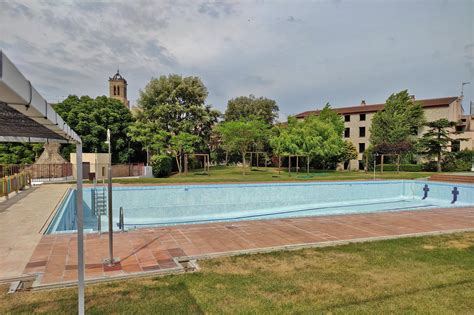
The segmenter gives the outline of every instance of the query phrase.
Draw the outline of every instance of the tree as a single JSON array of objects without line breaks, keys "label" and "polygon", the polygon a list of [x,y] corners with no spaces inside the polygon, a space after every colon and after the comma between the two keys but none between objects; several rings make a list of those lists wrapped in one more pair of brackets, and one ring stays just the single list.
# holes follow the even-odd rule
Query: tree
[{"label": "tree", "polygon": [[88,96],[80,96],[71,95],[63,101],[53,106],[56,111],[64,120],[82,139],[84,152],[93,152],[104,153],[108,152],[108,145],[105,143],[107,139],[107,129],[111,129],[112,139],[112,161],[123,163],[127,162],[134,152],[130,147],[130,140],[127,135],[128,129],[133,120],[132,114],[120,101],[103,96],[100,96],[94,99]]},{"label": "tree", "polygon": [[312,159],[317,159],[322,165],[326,165],[332,162],[338,163],[341,159],[344,147],[344,142],[341,136],[344,129],[344,124],[341,116],[331,109],[328,103],[318,116],[308,116],[302,121],[298,121],[293,117],[289,117],[287,126],[276,127],[276,130],[270,140],[270,144],[275,152],[279,155],[306,155],[308,166]]},{"label": "tree", "polygon": [[441,164],[443,154],[451,145],[454,140],[463,141],[467,139],[456,138],[458,139],[451,138],[451,135],[459,134],[461,132],[456,132],[453,128],[457,126],[457,122],[447,120],[443,118],[435,121],[424,124],[429,128],[427,132],[424,133],[418,144],[418,148],[420,153],[430,157],[435,156],[437,159],[437,171],[440,172],[442,171]]},{"label": "tree", "polygon": [[[216,123],[220,113],[209,106],[205,104],[208,92],[206,87],[198,77],[183,77],[179,75],[169,75],[157,78],[153,78],[140,93],[136,118],[137,122],[134,127],[135,134],[141,137],[146,137],[150,134],[147,130],[154,132],[158,130],[162,131],[168,135],[164,141],[167,145],[172,137],[184,132],[199,137],[193,146],[197,149],[202,149],[206,148],[208,142],[212,131],[212,126]],[[156,139],[150,139],[145,146],[153,146],[156,142],[160,142],[162,138],[161,136]]]},{"label": "tree", "polygon": [[43,145],[39,143],[34,144],[24,143],[4,143],[0,145],[0,164],[32,164],[35,160],[41,154]]},{"label": "tree", "polygon": [[257,120],[239,120],[237,121],[229,121],[221,123],[217,126],[217,130],[221,136],[222,143],[226,150],[230,152],[237,152],[242,155],[243,167],[243,174],[245,174],[245,155],[254,148],[261,145],[267,137],[268,133],[268,127],[265,122]]},{"label": "tree", "polygon": [[247,120],[260,120],[272,125],[278,117],[279,108],[276,101],[263,97],[255,97],[253,94],[248,96],[240,96],[228,101],[227,108],[224,115],[226,121]]},{"label": "tree", "polygon": [[131,139],[131,140],[141,144],[145,148],[147,157],[147,165],[151,164],[150,163],[150,149],[155,151],[159,151],[166,147],[166,140],[168,136],[168,133],[158,129],[156,125],[150,122],[141,121],[137,121],[130,125],[128,135]]},{"label": "tree", "polygon": [[370,129],[371,134],[370,141],[373,146],[376,153],[385,154],[404,154],[410,152],[416,142],[416,135],[420,127],[422,127],[425,121],[424,112],[421,103],[413,100],[410,96],[407,90],[392,94],[386,101],[384,108],[374,115]]},{"label": "tree", "polygon": [[[344,141],[344,144],[341,156],[341,160],[345,162],[347,162],[354,159],[357,159],[358,155],[356,148],[352,142],[350,141]],[[350,163],[349,165],[349,171],[350,169]]]},{"label": "tree", "polygon": [[194,144],[200,139],[196,136],[188,133],[183,132],[177,135],[173,135],[170,140],[169,148],[172,153],[175,157],[178,168],[178,172],[181,173],[183,168],[182,166],[183,154],[189,154],[194,153]]}]

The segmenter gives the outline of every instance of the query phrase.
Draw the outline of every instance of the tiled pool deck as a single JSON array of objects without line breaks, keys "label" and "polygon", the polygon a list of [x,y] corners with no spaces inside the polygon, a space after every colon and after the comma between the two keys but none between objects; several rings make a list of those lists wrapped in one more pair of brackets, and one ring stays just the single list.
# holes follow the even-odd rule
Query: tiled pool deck
[{"label": "tiled pool deck", "polygon": [[[320,246],[329,242],[354,241],[365,239],[391,238],[409,235],[464,230],[474,230],[474,208],[442,209],[332,216],[218,223],[142,229],[114,234],[115,256],[121,259],[121,263],[111,268],[103,265],[101,261],[108,256],[108,234],[87,234],[85,240],[85,249],[86,279],[95,279],[133,275],[149,272],[180,270],[180,266],[175,263],[174,257],[191,256],[204,257],[239,251],[243,252],[261,249],[309,245]],[[42,275],[35,285],[44,285],[74,281],[77,276],[77,240],[75,234],[44,235],[41,239],[24,270],[24,274],[37,273]]]}]

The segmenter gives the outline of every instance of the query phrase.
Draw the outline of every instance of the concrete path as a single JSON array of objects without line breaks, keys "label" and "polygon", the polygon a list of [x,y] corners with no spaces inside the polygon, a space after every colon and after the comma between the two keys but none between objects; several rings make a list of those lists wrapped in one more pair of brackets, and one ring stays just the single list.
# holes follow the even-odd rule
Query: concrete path
[{"label": "concrete path", "polygon": [[70,185],[68,184],[54,184],[52,185],[44,185],[24,191],[6,201],[0,203],[0,279],[21,276],[27,264],[37,245],[42,238],[41,230]]},{"label": "concrete path", "polygon": [[[234,254],[240,252],[248,252],[273,250],[282,248],[333,245],[341,242],[369,240],[459,231],[474,230],[474,208],[452,208],[444,209],[374,213],[251,221],[229,222],[207,224],[183,225],[159,228],[145,228],[123,233],[114,233],[114,257],[119,257],[122,262],[112,267],[102,264],[107,255],[108,235],[95,233],[86,234],[85,243],[85,270],[87,279],[107,279],[113,277],[127,277],[152,272],[161,272],[178,268],[175,258],[185,256],[199,258]],[[75,281],[77,277],[77,241],[76,234],[52,234],[43,236],[25,269],[25,274],[41,274],[38,285],[48,285]]]}]

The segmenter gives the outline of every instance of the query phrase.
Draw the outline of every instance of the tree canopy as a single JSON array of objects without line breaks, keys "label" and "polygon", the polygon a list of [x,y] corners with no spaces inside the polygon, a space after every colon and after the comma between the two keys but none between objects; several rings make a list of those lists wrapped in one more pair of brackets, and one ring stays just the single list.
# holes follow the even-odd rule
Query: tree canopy
[{"label": "tree canopy", "polygon": [[279,108],[276,101],[263,97],[257,97],[252,94],[248,96],[240,96],[228,101],[227,108],[224,116],[226,121],[247,120],[260,120],[272,125],[278,117]]},{"label": "tree canopy", "polygon": [[42,151],[44,145],[40,143],[33,144],[23,143],[4,143],[0,145],[0,164],[32,164]]},{"label": "tree canopy", "polygon": [[390,153],[401,154],[411,150],[416,140],[415,136],[419,128],[422,127],[425,121],[424,112],[421,103],[413,100],[406,89],[398,93],[394,93],[387,99],[383,110],[379,111],[374,115],[370,129],[371,134],[370,139],[371,143],[374,147],[376,152],[381,153]]},{"label": "tree canopy", "polygon": [[172,153],[175,157],[178,168],[179,173],[181,173],[183,169],[182,164],[182,158],[183,154],[189,154],[194,153],[195,149],[194,144],[199,140],[198,136],[194,135],[184,132],[171,136],[169,148]]},{"label": "tree canopy", "polygon": [[112,161],[123,163],[127,162],[134,152],[129,146],[130,140],[127,135],[128,129],[133,120],[131,113],[120,101],[103,96],[99,96],[94,99],[88,96],[80,96],[71,95],[63,101],[54,106],[55,110],[76,133],[81,136],[84,152],[93,152],[104,153],[108,152],[108,145],[105,143],[107,139],[107,129],[111,129],[112,139]]},{"label": "tree canopy", "polygon": [[344,124],[341,116],[331,109],[330,105],[326,104],[319,116],[308,116],[302,122],[293,117],[289,117],[287,125],[276,127],[270,140],[270,144],[277,155],[304,155],[308,156],[309,160],[316,159],[323,165],[333,162],[340,162],[344,155],[346,146],[342,137],[342,133],[344,129]]},{"label": "tree canopy", "polygon": [[217,127],[217,131],[220,135],[223,147],[226,151],[239,153],[242,155],[243,165],[243,171],[245,174],[245,157],[248,152],[260,149],[268,135],[269,129],[265,122],[258,120],[239,120],[235,121],[229,121],[221,123]]},{"label": "tree canopy", "polygon": [[205,149],[211,135],[212,127],[217,121],[220,113],[205,102],[209,92],[200,79],[194,76],[186,77],[175,74],[152,79],[140,93],[136,115],[136,121],[130,129],[130,136],[148,149],[170,148],[171,137],[184,133],[196,136],[193,146],[197,150]]},{"label": "tree canopy", "polygon": [[450,135],[459,134],[453,128],[457,125],[457,122],[447,120],[443,118],[435,121],[426,123],[428,129],[423,135],[418,144],[418,148],[420,153],[430,157],[437,157],[437,170],[439,173],[442,169],[441,166],[442,156],[445,151],[449,148],[454,140],[462,141],[466,139],[455,139]]}]

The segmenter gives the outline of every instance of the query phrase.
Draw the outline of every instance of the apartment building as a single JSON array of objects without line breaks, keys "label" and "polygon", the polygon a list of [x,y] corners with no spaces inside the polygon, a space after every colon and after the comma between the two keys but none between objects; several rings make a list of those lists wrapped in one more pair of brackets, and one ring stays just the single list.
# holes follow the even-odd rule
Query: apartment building
[{"label": "apartment building", "polygon": [[[363,153],[369,145],[371,121],[375,113],[383,109],[386,104],[367,104],[364,100],[357,106],[334,108],[335,111],[344,117],[345,130],[343,136],[346,139],[352,142],[356,147],[358,154],[358,160],[352,160],[344,165],[344,169],[359,169],[363,168],[363,163],[359,163],[363,158]],[[474,149],[474,115],[465,115],[462,105],[462,97],[457,97],[449,97],[415,100],[420,102],[424,110],[427,121],[434,121],[443,118],[453,121],[459,121],[460,125],[456,129],[464,133],[455,137],[459,138],[468,138],[468,141],[457,141],[452,144],[452,150]],[[310,115],[318,115],[320,110],[306,111],[294,116],[298,119],[303,119]],[[420,136],[424,131],[424,127],[417,132]],[[411,96],[414,101],[415,96]]]}]

